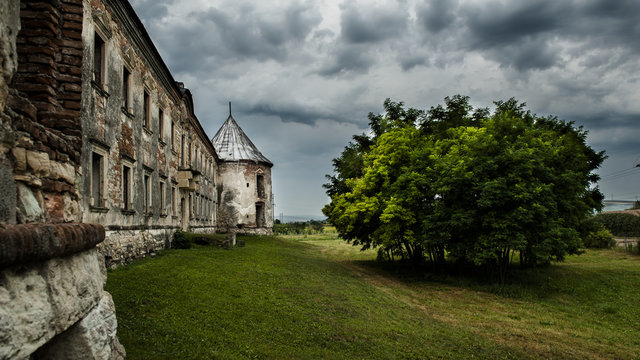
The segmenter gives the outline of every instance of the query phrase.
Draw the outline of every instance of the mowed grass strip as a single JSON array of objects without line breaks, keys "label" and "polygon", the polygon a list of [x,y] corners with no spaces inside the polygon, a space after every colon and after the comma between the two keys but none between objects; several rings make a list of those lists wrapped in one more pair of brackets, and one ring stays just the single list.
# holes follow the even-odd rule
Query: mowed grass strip
[{"label": "mowed grass strip", "polygon": [[212,247],[197,247],[187,250],[168,250],[153,258],[146,259],[109,272],[107,289],[114,297],[118,320],[118,335],[131,359],[242,359],[246,358],[305,359],[529,358],[640,358],[640,260],[636,257],[613,251],[589,252],[535,272],[514,270],[507,285],[502,288],[490,282],[473,278],[408,274],[397,267],[381,266],[374,262],[375,252],[361,252],[330,234],[304,237],[245,237],[246,246],[228,251]]}]

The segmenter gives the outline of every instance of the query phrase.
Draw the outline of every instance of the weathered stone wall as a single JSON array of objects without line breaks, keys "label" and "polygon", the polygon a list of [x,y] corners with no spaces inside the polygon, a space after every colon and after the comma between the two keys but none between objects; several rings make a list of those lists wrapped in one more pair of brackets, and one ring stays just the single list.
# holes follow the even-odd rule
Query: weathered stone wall
[{"label": "weathered stone wall", "polygon": [[[83,198],[84,221],[104,224],[107,230],[106,242],[100,246],[110,266],[155,253],[169,246],[172,235],[177,228],[215,230],[213,185],[216,163],[215,151],[194,114],[190,92],[174,81],[130,5],[126,2],[110,0],[91,0],[84,9],[82,87],[82,104],[83,146],[82,167],[84,171],[82,193],[91,195]],[[100,80],[95,78],[93,65],[99,53],[94,42],[97,35],[104,42],[103,75]],[[101,180],[96,186],[92,167],[96,166],[94,153],[102,158]],[[95,199],[95,186],[102,187],[101,199]],[[126,182],[124,166],[129,174]]]},{"label": "weathered stone wall", "polygon": [[2,153],[3,162],[11,167],[18,202],[15,221],[8,219],[4,221],[21,223],[34,222],[65,222],[81,220],[80,205],[81,194],[76,186],[79,170],[79,161],[81,148],[80,99],[80,70],[82,45],[80,37],[82,3],[78,0],[66,0],[59,5],[54,1],[23,1],[20,5],[20,15],[22,26],[16,40],[18,67],[9,86],[3,117]]},{"label": "weathered stone wall", "polygon": [[102,290],[107,279],[103,257],[94,246],[104,240],[104,228],[99,225],[71,223],[67,224],[34,224],[0,225],[0,359],[24,359],[35,353],[35,358],[111,359],[124,358],[125,353],[116,336],[117,323],[111,295]]},{"label": "weathered stone wall", "polygon": [[[117,325],[111,298],[103,289],[106,276],[103,257],[96,251],[96,245],[105,239],[102,225],[72,223],[82,219],[80,182],[82,142],[80,106],[82,51],[81,33],[83,4],[81,0],[53,0],[45,1],[23,0],[3,0],[0,4],[0,121],[0,248],[0,359],[46,358],[109,359],[124,358],[124,352],[115,335]],[[91,345],[87,351],[70,343]],[[61,348],[73,348],[73,352],[60,352]],[[95,341],[95,334],[100,334],[101,341]]]},{"label": "weathered stone wall", "polygon": [[[273,209],[271,167],[263,164],[258,164],[251,162],[224,162],[218,165],[219,171],[219,187],[222,191],[220,198],[220,208],[218,212],[220,227],[229,227],[236,226],[242,233],[261,235],[271,234],[273,226]],[[263,220],[262,226],[257,226],[257,203],[262,204]],[[262,194],[258,193],[257,174],[262,175],[264,183],[264,190]]]}]

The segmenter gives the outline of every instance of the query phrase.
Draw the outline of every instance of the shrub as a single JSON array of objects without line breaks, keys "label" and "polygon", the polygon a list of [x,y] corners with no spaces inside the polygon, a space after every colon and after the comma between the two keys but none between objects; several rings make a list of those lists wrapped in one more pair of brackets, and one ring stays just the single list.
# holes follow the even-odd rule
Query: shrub
[{"label": "shrub", "polygon": [[174,233],[173,240],[171,246],[172,248],[177,249],[188,249],[191,247],[191,243],[190,239],[185,232],[181,231],[182,230],[178,230]]},{"label": "shrub", "polygon": [[583,240],[585,247],[590,248],[611,248],[615,246],[617,242],[613,238],[612,234],[608,230],[603,227],[603,228],[595,232],[589,233]]},{"label": "shrub", "polygon": [[610,231],[608,231],[604,225],[594,217],[591,217],[581,223],[580,228],[580,236],[583,242],[583,245],[587,248],[612,248],[616,243]]},{"label": "shrub", "polygon": [[606,229],[616,236],[627,237],[640,237],[640,217],[627,213],[602,213],[595,216],[595,220],[603,224]]}]

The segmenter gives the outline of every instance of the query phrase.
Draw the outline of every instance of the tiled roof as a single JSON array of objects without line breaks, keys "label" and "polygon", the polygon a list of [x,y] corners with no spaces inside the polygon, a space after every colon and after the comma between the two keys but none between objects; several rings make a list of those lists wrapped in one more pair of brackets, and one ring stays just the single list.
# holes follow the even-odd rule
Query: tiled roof
[{"label": "tiled roof", "polygon": [[257,163],[264,163],[271,166],[274,164],[262,154],[243,131],[232,116],[230,114],[228,118],[213,138],[212,142],[218,155],[222,161],[232,162],[235,161],[253,161]]}]

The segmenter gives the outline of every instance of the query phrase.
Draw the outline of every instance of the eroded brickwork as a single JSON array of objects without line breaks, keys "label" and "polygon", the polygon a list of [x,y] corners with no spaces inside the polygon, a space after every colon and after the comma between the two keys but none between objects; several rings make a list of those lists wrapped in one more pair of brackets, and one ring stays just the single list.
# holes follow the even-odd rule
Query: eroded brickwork
[{"label": "eroded brickwork", "polygon": [[[29,358],[37,352],[37,358],[71,358],[61,349],[74,349],[72,358],[103,359],[122,359],[125,354],[116,337],[117,323],[110,295],[103,290],[106,277],[104,258],[95,247],[104,239],[105,231],[103,225],[76,223],[82,219],[82,124],[80,120],[81,98],[83,2],[74,0],[5,0],[0,3],[0,66],[2,73],[0,84],[0,210],[0,327],[0,359]],[[102,334],[100,342],[94,341],[94,334]],[[82,349],[78,344],[92,345]]]}]

